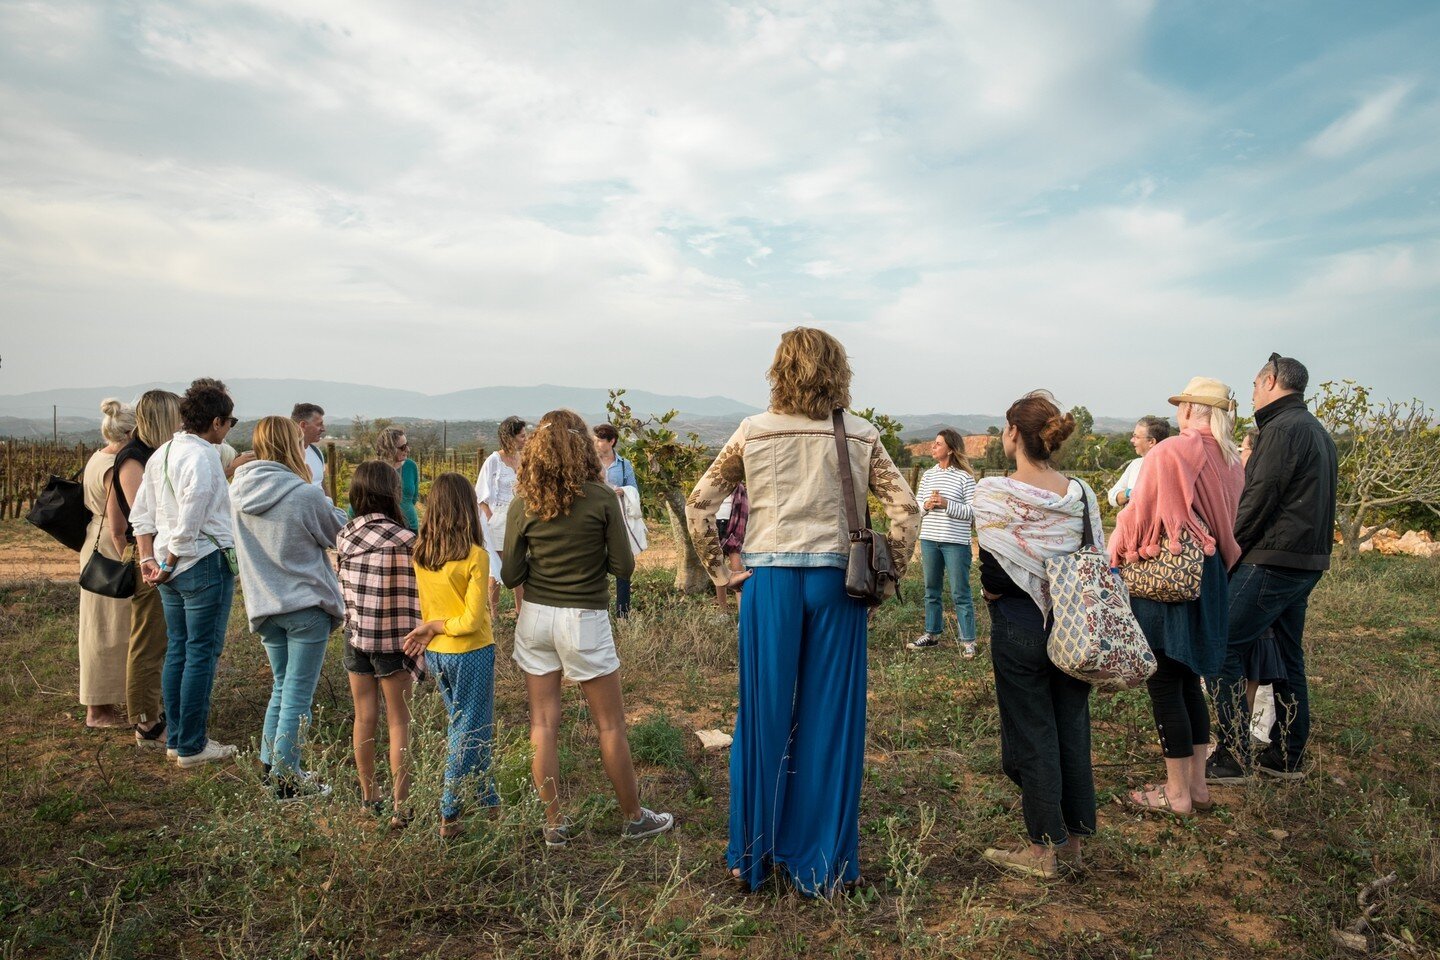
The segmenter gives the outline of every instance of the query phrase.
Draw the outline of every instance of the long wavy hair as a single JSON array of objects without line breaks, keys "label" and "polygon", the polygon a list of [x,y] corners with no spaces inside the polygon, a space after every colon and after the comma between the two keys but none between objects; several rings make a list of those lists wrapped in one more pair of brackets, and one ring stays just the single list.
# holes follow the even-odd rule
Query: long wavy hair
[{"label": "long wavy hair", "polygon": [[291,418],[271,415],[262,418],[257,422],[252,439],[253,451],[258,459],[277,462],[289,469],[306,482],[310,482],[313,476],[304,456],[302,434],[297,424]]},{"label": "long wavy hair", "polygon": [[516,492],[524,499],[528,513],[542,520],[551,520],[569,513],[576,499],[584,496],[583,487],[586,483],[599,481],[601,474],[600,462],[585,422],[572,411],[561,409],[546,413],[527,442],[516,480]]},{"label": "long wavy hair", "polygon": [[946,445],[949,451],[949,465],[960,469],[969,474],[974,475],[974,471],[965,452],[964,439],[952,428],[942,428],[937,435]]},{"label": "long wavy hair", "polygon": [[440,570],[447,562],[464,560],[475,546],[484,547],[475,488],[469,480],[459,473],[446,472],[436,478],[426,499],[426,509],[414,545],[413,559],[416,564],[429,570]]},{"label": "long wavy hair", "polygon": [[850,388],[852,373],[844,346],[830,334],[816,328],[798,327],[783,333],[767,375],[771,388],[770,408],[776,412],[801,415],[813,420],[828,420],[835,408],[847,408],[851,405]]}]

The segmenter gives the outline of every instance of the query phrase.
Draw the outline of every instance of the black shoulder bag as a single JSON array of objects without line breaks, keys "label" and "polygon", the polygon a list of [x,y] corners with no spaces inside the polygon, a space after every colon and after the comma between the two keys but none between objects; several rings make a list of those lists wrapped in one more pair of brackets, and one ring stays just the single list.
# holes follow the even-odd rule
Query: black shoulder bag
[{"label": "black shoulder bag", "polygon": [[79,473],[69,479],[52,475],[42,492],[38,495],[26,516],[26,520],[70,549],[79,552],[85,543],[87,528],[92,516],[91,511],[85,506],[83,486],[75,477],[80,477]]},{"label": "black shoulder bag", "polygon": [[131,547],[127,548],[121,560],[114,560],[102,554],[99,546],[105,531],[104,518],[108,509],[110,489],[107,484],[104,503],[94,549],[81,572],[79,580],[80,586],[89,592],[116,599],[128,599],[136,593],[135,566],[129,559]]},{"label": "black shoulder bag", "polygon": [[849,547],[844,586],[848,595],[871,606],[877,606],[898,590],[898,581],[895,576],[889,546],[883,537],[876,537],[869,523],[868,502],[865,523],[860,522],[842,410],[837,408],[833,414],[833,421],[838,463],[849,531]]}]

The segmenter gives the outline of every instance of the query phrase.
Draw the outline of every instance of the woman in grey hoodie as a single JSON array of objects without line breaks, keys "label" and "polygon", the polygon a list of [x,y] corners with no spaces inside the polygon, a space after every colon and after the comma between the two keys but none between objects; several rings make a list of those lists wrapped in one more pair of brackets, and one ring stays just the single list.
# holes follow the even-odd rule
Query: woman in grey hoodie
[{"label": "woman in grey hoodie", "polygon": [[327,555],[348,517],[329,503],[321,489],[310,482],[299,429],[288,417],[270,416],[259,420],[252,438],[256,459],[238,468],[230,491],[241,582],[250,629],[261,636],[275,679],[263,727],[260,758],[279,800],[329,794],[330,788],[302,770],[299,761],[299,727],[308,719],[330,632],[343,621],[344,605],[335,571]]}]

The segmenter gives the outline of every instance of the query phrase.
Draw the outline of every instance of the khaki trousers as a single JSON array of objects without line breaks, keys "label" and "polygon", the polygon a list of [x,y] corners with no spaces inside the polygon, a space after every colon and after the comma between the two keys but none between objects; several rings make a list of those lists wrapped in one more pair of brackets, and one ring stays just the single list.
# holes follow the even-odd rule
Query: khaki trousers
[{"label": "khaki trousers", "polygon": [[146,582],[137,570],[137,589],[131,600],[132,607],[131,630],[127,664],[126,700],[130,723],[151,723],[163,714],[161,694],[161,676],[168,640],[165,617],[158,588]]}]

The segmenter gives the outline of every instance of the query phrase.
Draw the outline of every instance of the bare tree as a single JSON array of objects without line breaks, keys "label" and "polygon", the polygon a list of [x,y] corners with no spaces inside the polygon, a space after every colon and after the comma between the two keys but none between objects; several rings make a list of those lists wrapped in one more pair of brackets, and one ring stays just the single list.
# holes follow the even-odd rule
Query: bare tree
[{"label": "bare tree", "polygon": [[1335,439],[1339,455],[1339,479],[1336,508],[1338,529],[1345,553],[1353,556],[1374,533],[1382,513],[1403,506],[1420,506],[1440,516],[1440,432],[1435,427],[1434,412],[1417,398],[1404,402],[1372,401],[1370,388],[1348,380],[1322,383],[1316,402],[1316,415]]}]

